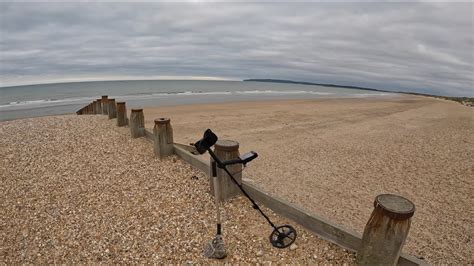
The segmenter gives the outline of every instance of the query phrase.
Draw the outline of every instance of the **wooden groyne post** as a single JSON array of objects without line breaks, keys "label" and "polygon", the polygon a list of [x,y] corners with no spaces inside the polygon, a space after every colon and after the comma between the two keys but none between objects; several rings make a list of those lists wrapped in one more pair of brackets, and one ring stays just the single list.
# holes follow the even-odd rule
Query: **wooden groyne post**
[{"label": "wooden groyne post", "polygon": [[108,96],[106,95],[102,96],[101,98],[102,114],[104,115],[108,115]]},{"label": "wooden groyne post", "polygon": [[92,114],[96,114],[97,110],[96,109],[96,101],[95,100],[91,103],[92,109]]},{"label": "wooden groyne post", "polygon": [[94,102],[96,107],[95,108],[96,111],[95,114],[102,114],[101,99],[96,99]]},{"label": "wooden groyne post", "polygon": [[90,102],[87,106],[87,114],[92,114],[93,112],[92,104]]},{"label": "wooden groyne post", "polygon": [[159,118],[154,120],[155,123],[153,131],[154,135],[154,152],[155,156],[162,158],[173,154],[173,130],[169,118]]},{"label": "wooden groyne post", "polygon": [[117,116],[116,110],[116,106],[115,99],[108,99],[108,118],[111,119],[116,118]]},{"label": "wooden groyne post", "polygon": [[144,118],[143,109],[132,109],[131,111],[130,120],[130,124],[131,134],[132,138],[137,138],[141,137],[145,135]]},{"label": "wooden groyne post", "polygon": [[414,214],[415,210],[415,205],[407,199],[397,195],[389,194],[383,194],[376,197],[374,203],[374,209],[366,226],[363,233],[362,242],[357,254],[356,265],[397,265],[401,252],[403,246],[408,235],[411,222],[411,218]]},{"label": "wooden groyne post", "polygon": [[[240,191],[238,187],[231,179],[228,175],[223,169],[218,168],[216,169],[219,185],[219,189],[220,201],[224,201],[232,198],[240,194]],[[239,143],[235,141],[231,140],[218,140],[214,146],[214,151],[216,155],[222,161],[239,158],[239,152]],[[227,166],[228,170],[233,174],[236,180],[240,183],[242,182],[242,172],[241,174],[242,167],[241,163]],[[210,183],[211,191],[212,195],[215,195],[214,190],[213,178],[210,178]],[[211,168],[213,164],[213,159],[211,157]],[[211,171],[212,174],[212,168]]]},{"label": "wooden groyne post", "polygon": [[126,106],[125,102],[117,102],[116,109],[117,107],[117,126],[121,127],[124,126],[128,125],[128,121],[127,117]]}]

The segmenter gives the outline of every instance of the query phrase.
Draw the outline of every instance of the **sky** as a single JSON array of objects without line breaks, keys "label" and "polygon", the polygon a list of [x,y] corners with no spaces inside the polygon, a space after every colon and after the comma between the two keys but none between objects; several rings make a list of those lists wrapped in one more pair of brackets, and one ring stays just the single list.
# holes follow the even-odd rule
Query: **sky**
[{"label": "sky", "polygon": [[189,1],[180,3],[121,3],[101,2],[0,3],[0,86],[88,80],[147,79],[210,79],[239,80],[251,78],[268,78],[369,87],[379,89],[408,91],[455,96],[474,96],[474,2],[459,3],[449,2],[387,2],[235,3]]}]

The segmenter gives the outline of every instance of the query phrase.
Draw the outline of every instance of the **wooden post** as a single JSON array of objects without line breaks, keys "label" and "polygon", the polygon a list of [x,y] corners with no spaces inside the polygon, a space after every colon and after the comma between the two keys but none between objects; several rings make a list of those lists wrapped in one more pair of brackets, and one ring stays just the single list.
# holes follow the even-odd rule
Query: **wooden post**
[{"label": "wooden post", "polygon": [[137,138],[141,137],[145,135],[144,120],[144,118],[143,109],[132,109],[131,112],[130,120],[130,124],[131,134],[132,138]]},{"label": "wooden post", "polygon": [[104,97],[103,95],[101,99],[102,113],[104,115],[108,115],[108,96],[104,95]]},{"label": "wooden post", "polygon": [[173,130],[169,118],[161,118],[153,120],[155,123],[153,133],[154,131],[154,152],[155,156],[162,158],[173,154],[174,149],[173,148]]},{"label": "wooden post", "polygon": [[116,108],[115,99],[108,99],[108,118],[111,119],[116,118],[117,116],[116,112]]},{"label": "wooden post", "polygon": [[95,114],[101,114],[102,112],[101,103],[101,99],[97,99],[95,102],[96,108],[96,110]]},{"label": "wooden post", "polygon": [[97,112],[96,102],[95,99],[92,103],[92,114],[96,114]]},{"label": "wooden post", "polygon": [[127,114],[126,110],[126,106],[125,102],[117,102],[117,126],[121,127],[124,126],[128,125]]},{"label": "wooden post", "polygon": [[[218,185],[220,190],[219,193],[220,201],[224,201],[232,198],[240,194],[240,191],[238,187],[231,179],[228,175],[223,169],[217,168],[217,174],[219,185]],[[229,140],[218,140],[214,147],[214,151],[216,155],[222,161],[239,158],[239,152],[239,143],[235,141]],[[235,179],[241,184],[242,180],[242,174],[241,172],[242,168],[242,164],[228,165],[227,169],[233,174]],[[210,183],[211,191],[212,195],[215,195],[214,191],[213,178],[210,178]],[[212,167],[213,160],[211,157],[211,169]]]},{"label": "wooden post", "polygon": [[361,245],[357,255],[356,262],[357,265],[396,265],[398,261],[401,251],[409,231],[411,222],[411,218],[414,214],[415,210],[415,205],[409,200],[397,195],[389,194],[383,194],[376,196],[374,204],[374,209],[366,226],[364,232]]},{"label": "wooden post", "polygon": [[86,112],[87,114],[91,114],[91,104],[89,103],[86,107]]}]

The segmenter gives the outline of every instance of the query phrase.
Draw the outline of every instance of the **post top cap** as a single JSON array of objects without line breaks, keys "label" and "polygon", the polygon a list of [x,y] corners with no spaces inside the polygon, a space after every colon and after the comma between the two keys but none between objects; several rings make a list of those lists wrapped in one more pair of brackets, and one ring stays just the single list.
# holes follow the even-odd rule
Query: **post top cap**
[{"label": "post top cap", "polygon": [[382,208],[386,213],[386,214],[392,218],[402,220],[407,219],[413,216],[415,211],[415,205],[409,200],[403,197],[397,195],[391,194],[382,194],[377,196],[374,203],[374,207],[378,206]]},{"label": "post top cap", "polygon": [[215,148],[219,150],[228,151],[237,151],[239,147],[239,143],[237,141],[221,139],[222,140],[218,140],[215,144]]},{"label": "post top cap", "polygon": [[132,112],[141,112],[144,110],[141,108],[137,109],[131,109]]},{"label": "post top cap", "polygon": [[107,95],[103,95],[102,97],[101,95],[102,99],[107,98],[109,97]]},{"label": "post top cap", "polygon": [[158,119],[154,119],[155,124],[166,124],[170,122],[170,118],[156,118]]},{"label": "post top cap", "polygon": [[125,104],[125,102],[121,101],[119,102],[116,103],[118,104]]},{"label": "post top cap", "polygon": [[113,98],[108,98],[109,101],[115,101],[115,99]]}]

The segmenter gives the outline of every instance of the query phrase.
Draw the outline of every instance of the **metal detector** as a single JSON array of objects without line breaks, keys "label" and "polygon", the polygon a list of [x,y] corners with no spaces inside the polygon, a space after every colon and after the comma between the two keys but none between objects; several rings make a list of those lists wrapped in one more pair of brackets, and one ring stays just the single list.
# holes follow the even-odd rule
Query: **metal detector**
[{"label": "metal detector", "polygon": [[[245,165],[254,159],[258,157],[257,153],[252,151],[244,154],[235,159],[225,161],[221,161],[210,148],[217,142],[218,138],[210,129],[207,129],[204,134],[203,138],[195,143],[194,145],[199,154],[203,154],[207,151],[213,159],[219,168],[221,168],[226,172],[233,182],[237,185],[244,195],[246,197],[250,200],[256,210],[264,217],[274,230],[270,235],[269,239],[271,244],[275,247],[280,248],[286,248],[293,244],[297,236],[296,230],[290,225],[275,226],[269,218],[243,188],[225,166],[235,164],[241,164]],[[221,228],[219,212],[218,210],[218,215],[217,234],[215,239],[210,243],[212,244],[217,239],[219,238],[223,247],[223,243],[221,235]],[[215,168],[214,166],[212,172],[215,177]],[[217,181],[216,176],[213,181]],[[215,256],[206,256],[209,257],[213,257],[218,258]],[[215,190],[219,189],[216,186]]]}]

